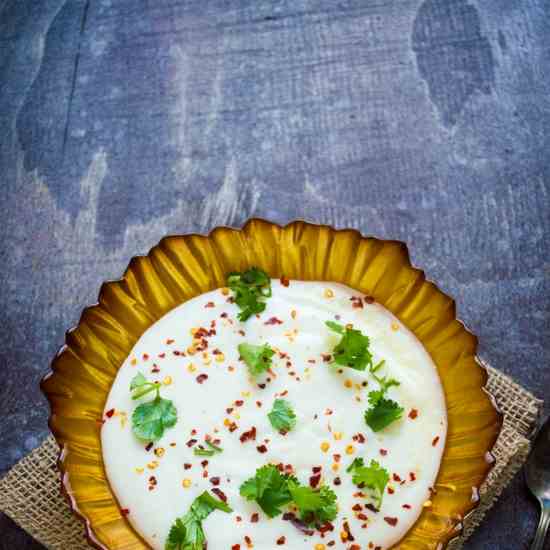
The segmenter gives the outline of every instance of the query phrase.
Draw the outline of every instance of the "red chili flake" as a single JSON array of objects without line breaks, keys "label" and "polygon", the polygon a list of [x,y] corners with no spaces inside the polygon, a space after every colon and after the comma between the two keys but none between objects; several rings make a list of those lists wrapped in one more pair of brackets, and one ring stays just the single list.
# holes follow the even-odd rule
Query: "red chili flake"
[{"label": "red chili flake", "polygon": [[205,468],[208,466],[209,462],[208,460],[205,460],[201,461],[201,465],[204,469]]},{"label": "red chili flake", "polygon": [[234,422],[231,422],[228,428],[231,433],[232,433],[238,429],[238,425]]},{"label": "red chili flake", "polygon": [[333,410],[328,408],[326,409],[324,414],[328,416],[332,415],[333,414]]},{"label": "red chili flake", "polygon": [[244,401],[242,400],[238,400],[234,402],[235,406],[240,407],[244,404]]},{"label": "red chili flake", "polygon": [[170,338],[166,340],[166,344],[169,345],[173,344],[175,340]]},{"label": "red chili flake", "polygon": [[210,301],[206,303],[204,307],[207,308],[211,308],[215,307],[215,303]]},{"label": "red chili flake", "polygon": [[243,432],[240,437],[240,441],[244,444],[247,441],[256,439],[256,428],[253,426],[250,430]]},{"label": "red chili flake", "polygon": [[279,462],[276,466],[277,469],[281,472],[285,471],[284,470],[284,464],[280,463]]},{"label": "red chili flake", "polygon": [[332,355],[330,354],[326,354],[322,353],[321,356],[324,362],[330,362],[332,358]]},{"label": "red chili flake", "polygon": [[312,468],[312,472],[315,474],[319,473],[320,471],[321,473],[322,467],[320,466],[315,466],[313,467]]},{"label": "red chili flake", "polygon": [[211,477],[210,480],[209,480],[212,485],[217,486],[220,484],[220,478],[218,477]]},{"label": "red chili flake", "polygon": [[261,408],[262,406],[262,402],[260,401],[256,401],[256,404],[258,408]]},{"label": "red chili flake", "polygon": [[354,435],[352,439],[357,442],[362,444],[365,443],[366,439],[364,435],[360,433],[358,433]]},{"label": "red chili flake", "polygon": [[393,472],[393,476],[392,476],[394,481],[397,482],[401,482],[401,478],[398,474],[394,473]]},{"label": "red chili flake", "polygon": [[315,474],[309,478],[309,484],[312,488],[316,488],[320,482],[321,476],[321,474]]},{"label": "red chili flake", "polygon": [[192,466],[193,465],[189,463],[185,463],[184,465],[184,469],[187,470],[191,468]]},{"label": "red chili flake", "polygon": [[246,334],[244,330],[240,329],[238,332],[240,335],[244,337]]},{"label": "red chili flake", "polygon": [[285,536],[281,536],[276,540],[276,544],[279,545],[284,545],[286,541],[286,537]]},{"label": "red chili flake", "polygon": [[408,415],[409,418],[413,420],[417,418],[418,414],[418,413],[417,409],[413,409],[415,408],[411,409]]},{"label": "red chili flake", "polygon": [[297,373],[293,371],[289,371],[288,375],[289,374],[291,376],[295,376],[296,374]]},{"label": "red chili flake", "polygon": [[362,521],[367,521],[369,519],[367,515],[363,513],[359,513],[356,515],[357,519],[358,519]]},{"label": "red chili flake", "polygon": [[416,474],[414,472],[410,472],[409,475],[410,481],[415,481],[416,479]]},{"label": "red chili flake", "polygon": [[285,286],[283,287],[288,287],[290,282],[288,278],[287,277],[283,275],[282,277],[281,275],[280,281],[281,285]]},{"label": "red chili flake", "polygon": [[283,321],[282,321],[276,317],[270,317],[266,322],[265,320],[264,325],[278,325],[283,323]]},{"label": "red chili flake", "polygon": [[193,428],[190,433],[191,433],[192,437],[193,436],[197,434],[197,430]]},{"label": "red chili flake", "polygon": [[357,503],[352,507],[353,512],[354,511],[361,511],[362,509],[362,508],[361,504]]},{"label": "red chili flake", "polygon": [[285,365],[287,367],[285,368],[290,368],[292,367],[292,363],[289,361],[287,361]]},{"label": "red chili flake", "polygon": [[411,509],[411,505],[407,504],[404,504],[403,503],[402,508],[407,509]]},{"label": "red chili flake", "polygon": [[363,307],[363,302],[361,298],[361,297],[352,296],[350,299],[352,302],[352,307],[355,308],[362,309]]},{"label": "red chili flake", "polygon": [[206,380],[208,379],[208,375],[203,373],[204,374],[201,374],[196,377],[196,381],[200,384],[201,384]]},{"label": "red chili flake", "polygon": [[317,363],[316,362],[315,359],[308,359],[307,362],[313,364]]},{"label": "red chili flake", "polygon": [[222,312],[220,316],[222,318],[226,318],[228,317],[228,313],[226,312]]},{"label": "red chili flake", "polygon": [[155,364],[153,364],[153,366],[151,370],[152,373],[156,373],[160,372],[160,368]]},{"label": "red chili flake", "polygon": [[202,473],[202,477],[205,478],[209,477],[207,476],[209,475],[207,470],[204,470]]},{"label": "red chili flake", "polygon": [[388,494],[394,494],[395,492],[393,488],[391,487],[389,487],[387,488]]},{"label": "red chili flake", "polygon": [[335,541],[331,541],[327,543],[328,544],[326,545],[331,547],[335,545]]},{"label": "red chili flake", "polygon": [[241,548],[240,544],[234,544],[233,546],[232,544],[231,550],[241,550]]},{"label": "red chili flake", "polygon": [[227,496],[218,488],[216,487],[212,489],[212,492],[218,496],[223,502],[227,502]]},{"label": "red chili flake", "polygon": [[382,449],[379,450],[381,456],[386,456],[388,453],[389,452],[385,449],[380,448]]},{"label": "red chili flake", "polygon": [[122,516],[124,517],[128,515],[129,515],[130,511],[128,508],[122,508],[120,511]]},{"label": "red chili flake", "polygon": [[259,520],[259,514],[255,512],[255,513],[252,514],[250,519],[251,523],[257,523]]},{"label": "red chili flake", "polygon": [[240,522],[242,521],[242,517],[237,515],[235,519],[236,519],[236,522]]},{"label": "red chili flake", "polygon": [[259,386],[258,387],[261,389],[265,389],[266,385],[267,384],[262,383],[257,385]]},{"label": "red chili flake", "polygon": [[149,480],[149,484],[156,486],[157,484],[157,480],[155,476],[150,476],[148,482]]},{"label": "red chili flake", "polygon": [[373,304],[375,301],[373,297],[371,296],[364,296],[363,300],[364,298],[365,303],[369,304]]},{"label": "red chili flake", "polygon": [[180,356],[181,354],[182,353],[178,350],[173,350],[173,355],[176,356]]},{"label": "red chili flake", "polygon": [[379,510],[371,503],[367,503],[366,505],[365,503],[365,508],[373,512],[377,513]]},{"label": "red chili flake", "polygon": [[158,354],[159,359],[160,358],[164,358],[166,357],[166,353],[163,352],[163,353]]},{"label": "red chili flake", "polygon": [[385,516],[383,520],[391,526],[395,526],[398,522],[398,518],[397,517],[393,517]]},{"label": "red chili flake", "polygon": [[149,355],[146,353],[145,352],[142,356],[143,360],[145,361],[149,359]]},{"label": "red chili flake", "polygon": [[339,454],[333,454],[333,458],[336,463],[340,462],[341,458],[341,455]]},{"label": "red chili flake", "polygon": [[432,440],[432,446],[435,447],[439,441],[441,437],[437,436]]},{"label": "red chili flake", "polygon": [[268,450],[266,445],[262,444],[262,445],[257,446],[257,451],[262,454],[266,453]]},{"label": "red chili flake", "polygon": [[252,539],[247,535],[245,535],[244,538],[246,544],[248,548],[251,548],[253,546],[252,543]]},{"label": "red chili flake", "polygon": [[186,445],[190,448],[194,446],[197,442],[197,440],[195,439],[191,439],[187,441]]},{"label": "red chili flake", "polygon": [[346,538],[342,540],[342,542],[346,542],[346,541],[350,542],[354,542],[355,539],[350,530],[349,523],[346,521],[344,521],[343,524],[343,529],[347,535],[347,537]]},{"label": "red chili flake", "polygon": [[153,442],[151,442],[147,444],[145,448],[146,451],[150,451],[153,447]]},{"label": "red chili flake", "polygon": [[105,415],[109,418],[110,418],[114,415],[115,411],[115,409],[113,408],[111,409],[107,411],[106,411]]},{"label": "red chili flake", "polygon": [[288,395],[288,390],[285,390],[279,394],[281,396],[279,397],[283,397],[287,395]]},{"label": "red chili flake", "polygon": [[335,477],[333,481],[334,485],[338,486],[341,485],[341,481],[340,477]]}]

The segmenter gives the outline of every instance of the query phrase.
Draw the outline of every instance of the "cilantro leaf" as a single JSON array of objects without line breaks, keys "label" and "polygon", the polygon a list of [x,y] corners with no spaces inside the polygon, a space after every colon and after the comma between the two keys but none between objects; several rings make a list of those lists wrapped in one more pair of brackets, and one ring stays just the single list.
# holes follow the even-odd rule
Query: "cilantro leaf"
[{"label": "cilantro leaf", "polygon": [[130,389],[132,393],[132,399],[138,399],[156,390],[156,395],[153,400],[143,403],[137,406],[132,415],[132,431],[140,440],[147,441],[157,441],[163,436],[165,429],[174,426],[177,421],[177,411],[172,401],[160,397],[160,384],[147,381],[143,374],[139,373],[131,380]]},{"label": "cilantro leaf", "polygon": [[380,431],[399,419],[400,419],[404,410],[399,404],[392,400],[385,398],[382,390],[377,391],[373,391],[369,393],[369,403],[371,406],[365,413],[365,420],[368,426],[375,432]]},{"label": "cilantro leaf", "polygon": [[375,460],[371,460],[370,465],[367,467],[362,465],[353,467],[352,470],[352,480],[354,484],[362,488],[365,487],[375,492],[374,496],[377,504],[377,508],[380,509],[384,493],[385,488],[389,480],[389,472],[384,468]]},{"label": "cilantro leaf", "polygon": [[275,399],[271,413],[268,413],[268,417],[273,427],[280,432],[285,434],[293,429],[296,424],[296,416],[289,402],[283,399]]},{"label": "cilantro leaf", "polygon": [[382,392],[385,393],[390,387],[395,386],[399,386],[400,382],[393,378],[389,378],[385,376],[381,377],[376,374],[382,367],[385,363],[385,360],[382,360],[376,365],[369,368],[371,374],[378,383]]},{"label": "cilantro leaf", "polygon": [[238,344],[238,350],[240,355],[247,365],[252,376],[256,376],[269,369],[272,364],[272,358],[275,353],[268,344],[260,345],[262,346],[244,343]]},{"label": "cilantro leaf", "polygon": [[227,285],[234,293],[235,302],[241,310],[238,316],[239,320],[244,322],[250,317],[265,310],[266,305],[264,299],[272,296],[271,286],[271,282],[267,274],[254,266],[248,270],[241,273],[234,272],[229,274],[227,278]]},{"label": "cilantro leaf", "polygon": [[200,446],[194,449],[194,456],[214,456],[215,454],[222,453],[223,449],[220,447],[207,440],[204,442],[209,449],[205,449]]},{"label": "cilantro leaf", "polygon": [[265,513],[272,518],[282,513],[281,508],[291,502],[292,498],[288,486],[289,481],[297,482],[296,478],[287,474],[283,475],[275,465],[267,465],[257,469],[254,477],[249,479],[242,484],[240,488],[240,495],[249,500],[255,500]]},{"label": "cilantro leaf", "polygon": [[297,485],[294,481],[289,481],[288,486],[293,501],[300,513],[301,520],[307,523],[321,523],[334,520],[337,514],[336,495],[329,487],[323,486],[319,489],[314,489],[308,486],[302,485]]},{"label": "cilantro leaf", "polygon": [[193,502],[188,512],[183,517],[176,519],[170,530],[164,550],[204,550],[206,539],[202,525],[202,521],[214,510],[219,510],[229,513],[233,510],[225,503],[215,498],[206,491],[197,497]]},{"label": "cilantro leaf", "polygon": [[364,466],[364,459],[360,457],[356,457],[348,467],[346,470],[347,474],[348,473],[352,472],[355,468],[362,467]]},{"label": "cilantro leaf", "polygon": [[331,330],[341,335],[342,337],[339,343],[334,347],[333,351],[334,363],[351,368],[356,370],[363,371],[372,363],[372,355],[369,350],[370,341],[369,338],[358,330],[341,325],[332,321],[327,321],[326,324]]}]

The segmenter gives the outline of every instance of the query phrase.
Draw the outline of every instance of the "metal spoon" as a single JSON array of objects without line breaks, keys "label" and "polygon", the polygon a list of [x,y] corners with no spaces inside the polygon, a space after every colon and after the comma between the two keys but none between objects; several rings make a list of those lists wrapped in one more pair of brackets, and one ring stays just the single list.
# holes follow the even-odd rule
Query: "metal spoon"
[{"label": "metal spoon", "polygon": [[550,417],[538,432],[534,445],[525,467],[525,477],[527,485],[530,490],[540,503],[541,509],[541,516],[535,537],[530,550],[543,550],[546,534],[550,525]]}]

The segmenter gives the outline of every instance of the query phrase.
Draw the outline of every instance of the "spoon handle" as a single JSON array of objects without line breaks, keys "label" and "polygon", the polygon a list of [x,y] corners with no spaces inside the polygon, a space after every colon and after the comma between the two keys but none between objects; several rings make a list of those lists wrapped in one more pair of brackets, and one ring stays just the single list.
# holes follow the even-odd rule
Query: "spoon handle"
[{"label": "spoon handle", "polygon": [[550,507],[542,506],[542,511],[538,527],[530,550],[543,550],[545,540],[548,529],[550,525]]}]

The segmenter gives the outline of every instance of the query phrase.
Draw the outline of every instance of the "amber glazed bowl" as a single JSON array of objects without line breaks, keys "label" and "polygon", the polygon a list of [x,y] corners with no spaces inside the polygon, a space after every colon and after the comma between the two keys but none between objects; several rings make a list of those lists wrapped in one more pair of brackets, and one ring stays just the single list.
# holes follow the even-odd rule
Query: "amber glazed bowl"
[{"label": "amber glazed bowl", "polygon": [[207,236],[193,234],[165,238],[145,256],[133,258],[121,280],[106,283],[102,286],[97,304],[84,310],[78,325],[67,333],[66,342],[52,362],[52,372],[43,379],[42,388],[51,406],[50,427],[61,448],[59,463],[63,488],[75,513],[84,521],[90,543],[99,548],[132,550],[148,548],[123,516],[111,490],[104,470],[100,438],[102,413],[112,383],[118,370],[136,342],[147,329],[170,310],[193,297],[225,285],[226,273],[254,266],[260,267],[273,277],[339,282],[372,296],[401,320],[421,341],[435,362],[444,388],[448,412],[448,436],[431,506],[423,509],[419,519],[395,548],[415,550],[443,549],[452,538],[460,534],[464,517],[477,506],[479,488],[492,466],[491,450],[501,429],[502,419],[485,387],[488,375],[476,358],[477,340],[456,317],[454,301],[426,279],[423,272],[411,266],[406,245],[364,236],[353,230],[342,230],[296,221],[284,227],[253,218],[240,230],[224,227],[216,228]]}]

